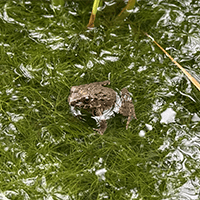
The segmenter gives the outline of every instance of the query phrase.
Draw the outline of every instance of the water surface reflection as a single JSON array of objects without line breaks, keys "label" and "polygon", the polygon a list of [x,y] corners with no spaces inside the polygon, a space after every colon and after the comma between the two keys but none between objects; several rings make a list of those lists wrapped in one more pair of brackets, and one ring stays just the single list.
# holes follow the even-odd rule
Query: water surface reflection
[{"label": "water surface reflection", "polygon": [[[96,27],[92,30],[85,30],[92,6],[92,1],[66,1],[64,6],[53,6],[50,1],[0,1],[1,40],[0,45],[1,51],[0,88],[0,143],[1,171],[0,182],[1,186],[0,199],[98,199],[161,199],[165,200],[174,199],[199,199],[200,179],[199,171],[200,147],[200,93],[185,76],[142,32],[146,31],[151,35],[186,69],[200,82],[200,74],[199,9],[200,5],[198,1],[177,1],[155,0],[148,2],[139,0],[131,15],[122,21],[114,19],[121,7],[120,2],[106,1],[98,13]],[[111,87],[117,91],[126,86],[132,94],[138,120],[130,122],[130,129],[125,131],[123,119],[118,115],[108,121],[108,128],[104,136],[94,135],[92,128],[94,123],[89,116],[85,121],[73,117],[66,101],[69,94],[69,90],[72,85],[84,84],[96,81],[104,81],[109,77],[111,81]]]}]

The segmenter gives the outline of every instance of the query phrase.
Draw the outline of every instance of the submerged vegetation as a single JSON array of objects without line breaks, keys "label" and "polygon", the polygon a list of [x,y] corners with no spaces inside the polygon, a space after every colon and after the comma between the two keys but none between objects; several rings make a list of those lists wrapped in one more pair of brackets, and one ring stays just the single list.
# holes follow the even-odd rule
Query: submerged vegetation
[{"label": "submerged vegetation", "polygon": [[[104,4],[95,21],[95,28],[88,31],[86,27],[93,4],[91,0],[78,1],[70,0],[64,1],[63,6],[54,4],[50,0],[38,1],[22,1],[0,0],[0,25],[1,29],[0,38],[1,59],[0,64],[0,161],[0,199],[77,199],[136,199],[141,200],[158,199],[199,199],[200,181],[199,171],[200,113],[200,94],[198,90],[183,74],[142,32],[147,32],[151,35],[189,72],[199,81],[200,68],[199,29],[198,1],[183,2],[166,0],[139,1],[128,16],[123,20],[116,17],[126,5],[121,1]],[[125,86],[132,94],[138,120],[132,120],[128,130],[125,129],[126,120],[121,116],[117,115],[108,121],[108,127],[104,135],[94,134],[95,121],[88,116],[80,120],[71,115],[67,100],[71,86],[106,80],[110,78],[112,88],[118,92]]]},{"label": "submerged vegetation", "polygon": [[[93,28],[94,26],[94,24],[96,16],[97,10],[99,6],[100,2],[100,0],[94,0],[92,11],[91,13],[89,22],[87,26],[89,28]],[[133,9],[135,5],[136,1],[137,0],[128,0],[127,4],[122,10],[119,14],[118,16],[120,16],[127,11]],[[102,4],[102,1],[101,2]]]}]

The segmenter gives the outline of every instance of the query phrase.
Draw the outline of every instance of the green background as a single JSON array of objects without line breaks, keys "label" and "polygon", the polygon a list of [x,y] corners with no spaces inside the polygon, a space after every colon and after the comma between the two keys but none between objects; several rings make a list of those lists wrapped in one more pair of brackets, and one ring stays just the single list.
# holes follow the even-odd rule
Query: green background
[{"label": "green background", "polygon": [[[0,199],[43,199],[47,200],[110,199],[131,199],[194,200],[200,197],[200,93],[177,67],[169,59],[143,32],[148,32],[179,63],[200,82],[200,5],[198,0],[139,0],[130,14],[117,18],[118,14],[125,5],[123,1],[109,1],[103,2],[101,9],[97,14],[94,30],[86,30],[93,4],[91,0],[60,1],[61,5],[56,6],[50,1],[21,0],[11,1],[0,0],[0,87]],[[138,120],[132,120],[128,130],[125,129],[126,121],[118,115],[108,121],[108,127],[104,135],[94,134],[95,122],[90,117],[84,120],[76,119],[71,113],[67,100],[71,86],[106,80],[110,78],[111,83],[110,87],[119,92],[123,87],[127,87],[132,94]]]}]

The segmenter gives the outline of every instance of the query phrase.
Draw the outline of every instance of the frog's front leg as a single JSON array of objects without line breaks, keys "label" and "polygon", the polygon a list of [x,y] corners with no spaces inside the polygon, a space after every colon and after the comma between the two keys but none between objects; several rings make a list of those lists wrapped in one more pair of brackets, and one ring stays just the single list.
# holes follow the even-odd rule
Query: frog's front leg
[{"label": "frog's front leg", "polygon": [[119,113],[123,115],[123,116],[127,116],[128,117],[126,127],[127,130],[128,128],[128,126],[134,116],[135,119],[137,119],[136,116],[134,106],[132,102],[132,99],[127,89],[125,88],[124,87],[121,91],[121,95],[122,103],[121,107],[119,111]]},{"label": "frog's front leg", "polygon": [[[103,120],[98,121],[98,122],[100,126],[100,128],[98,129],[93,129],[98,132],[99,132],[99,134],[103,135],[103,134],[107,128],[107,121],[103,119]],[[103,114],[103,110],[100,108],[96,109],[96,113],[95,111],[96,116],[101,116]]]},{"label": "frog's front leg", "polygon": [[98,132],[99,132],[99,134],[103,135],[103,134],[107,128],[107,124],[106,120],[102,120],[99,122],[100,128],[98,129],[93,129]]}]

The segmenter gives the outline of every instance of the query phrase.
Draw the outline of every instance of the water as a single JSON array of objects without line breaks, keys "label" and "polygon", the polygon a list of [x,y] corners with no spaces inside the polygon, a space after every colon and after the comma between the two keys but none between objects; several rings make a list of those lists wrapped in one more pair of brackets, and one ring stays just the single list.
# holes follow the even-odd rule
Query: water
[{"label": "water", "polygon": [[[95,23],[96,28],[92,30],[86,29],[92,7],[92,1],[66,1],[63,6],[54,6],[51,1],[2,1],[0,3],[0,46],[1,50],[0,75],[1,88],[0,93],[0,160],[1,164],[0,189],[0,199],[133,199],[192,200],[199,199],[200,187],[199,163],[200,157],[200,93],[195,87],[175,65],[169,59],[143,32],[148,33],[178,62],[194,77],[200,82],[200,26],[200,5],[199,1],[175,1],[165,0],[139,1],[129,16],[122,19],[115,18],[124,6],[123,1],[106,1],[98,13]],[[126,122],[118,115],[108,121],[108,127],[103,136],[94,133],[95,121],[88,117],[85,121],[74,118],[67,103],[69,92],[71,86],[106,80],[110,78],[111,87],[118,92],[125,86],[133,95],[133,100],[138,120],[132,120],[129,129],[125,129]]]}]

